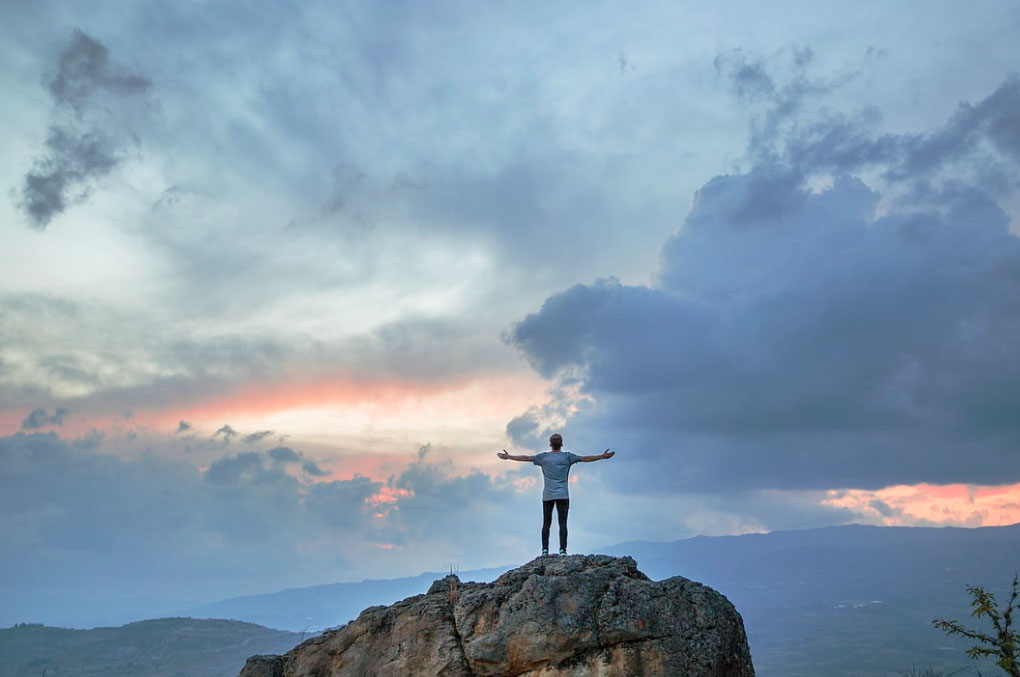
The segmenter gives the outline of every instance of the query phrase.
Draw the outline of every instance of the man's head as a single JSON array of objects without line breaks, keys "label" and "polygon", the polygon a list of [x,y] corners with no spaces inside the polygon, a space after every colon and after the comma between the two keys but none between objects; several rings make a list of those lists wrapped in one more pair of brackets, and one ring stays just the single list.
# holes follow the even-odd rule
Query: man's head
[{"label": "man's head", "polygon": [[563,437],[557,433],[552,435],[549,439],[550,447],[553,449],[561,449],[563,445]]}]

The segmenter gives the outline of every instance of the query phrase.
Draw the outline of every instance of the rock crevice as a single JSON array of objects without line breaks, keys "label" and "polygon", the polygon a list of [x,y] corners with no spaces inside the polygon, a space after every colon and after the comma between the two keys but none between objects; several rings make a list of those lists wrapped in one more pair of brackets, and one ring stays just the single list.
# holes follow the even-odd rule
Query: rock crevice
[{"label": "rock crevice", "polygon": [[280,657],[252,656],[240,677],[333,677],[343,675],[421,675],[482,676],[683,675],[690,677],[753,677],[754,673],[742,620],[728,600],[716,591],[679,576],[655,583],[642,574],[631,557],[577,556],[539,558],[505,574],[492,583],[462,583],[453,575],[435,582],[428,592],[385,607],[369,607],[353,623],[308,641]]}]

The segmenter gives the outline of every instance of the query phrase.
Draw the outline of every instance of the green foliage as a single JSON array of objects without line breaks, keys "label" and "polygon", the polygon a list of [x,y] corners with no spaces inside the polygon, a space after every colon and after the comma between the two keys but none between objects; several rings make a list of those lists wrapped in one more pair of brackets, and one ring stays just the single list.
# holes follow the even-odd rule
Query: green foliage
[{"label": "green foliage", "polygon": [[958,635],[979,643],[966,650],[967,654],[974,660],[984,657],[996,659],[996,665],[1001,668],[1011,677],[1020,677],[1020,637],[1013,627],[1012,615],[1016,607],[1020,577],[1015,573],[1008,602],[1004,608],[1000,609],[994,594],[980,587],[967,586],[967,590],[971,597],[972,617],[988,619],[992,626],[993,635],[969,628],[956,620],[934,619],[932,625],[950,635]]}]

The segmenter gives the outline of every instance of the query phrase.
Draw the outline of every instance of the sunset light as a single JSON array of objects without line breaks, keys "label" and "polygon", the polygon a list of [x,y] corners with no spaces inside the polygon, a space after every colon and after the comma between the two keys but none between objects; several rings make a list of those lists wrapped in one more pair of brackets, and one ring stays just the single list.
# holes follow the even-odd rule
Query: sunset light
[{"label": "sunset light", "polygon": [[850,490],[846,491],[830,491],[822,505],[847,509],[888,526],[1000,526],[1020,523],[1020,484],[996,486],[980,486],[959,484],[943,485],[918,484],[893,486],[875,491]]},{"label": "sunset light", "polygon": [[[929,623],[942,609],[897,607],[865,634],[844,641],[839,625],[912,599],[950,605],[974,585],[1003,586],[1020,565],[1006,554],[1020,516],[1020,4],[1013,0],[824,3],[738,0],[630,3],[322,2],[0,1],[0,187],[0,655],[6,626],[86,629],[154,619],[230,619],[298,634],[297,643],[352,621],[328,596],[386,605],[426,591],[437,571],[445,582],[442,619],[476,617],[455,607],[454,570],[481,584],[544,556],[566,568],[585,554],[635,558],[612,566],[630,580],[683,578],[719,587],[724,598],[805,633],[772,637],[758,624],[763,677],[850,676],[807,665],[837,646],[864,666],[871,643],[889,640],[890,618],[922,620],[892,663],[853,676],[886,677],[956,651]],[[27,663],[20,674],[121,674],[81,664]],[[993,552],[970,570],[953,538]],[[934,665],[946,675],[994,670],[964,662]],[[290,594],[309,608],[265,611]],[[134,649],[96,651],[134,661]],[[449,651],[472,654],[466,634]],[[175,664],[164,673],[206,675]],[[858,557],[877,541],[889,550]]]}]

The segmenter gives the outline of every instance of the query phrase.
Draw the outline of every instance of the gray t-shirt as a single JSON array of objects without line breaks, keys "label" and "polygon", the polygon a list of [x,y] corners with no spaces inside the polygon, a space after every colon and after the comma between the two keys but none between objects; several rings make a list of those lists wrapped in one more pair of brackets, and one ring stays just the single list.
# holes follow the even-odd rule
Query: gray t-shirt
[{"label": "gray t-shirt", "polygon": [[582,458],[571,452],[560,451],[558,452],[543,452],[532,457],[533,464],[541,467],[545,479],[543,495],[543,501],[558,499],[568,499],[568,478],[570,467]]}]

